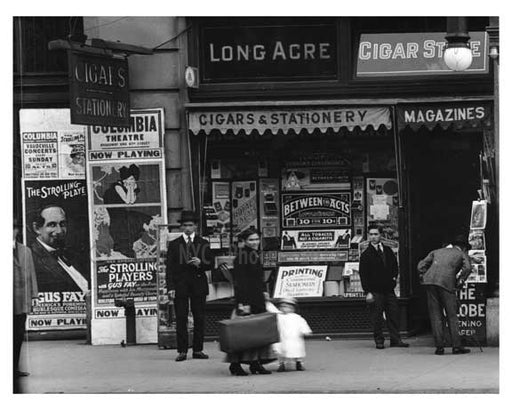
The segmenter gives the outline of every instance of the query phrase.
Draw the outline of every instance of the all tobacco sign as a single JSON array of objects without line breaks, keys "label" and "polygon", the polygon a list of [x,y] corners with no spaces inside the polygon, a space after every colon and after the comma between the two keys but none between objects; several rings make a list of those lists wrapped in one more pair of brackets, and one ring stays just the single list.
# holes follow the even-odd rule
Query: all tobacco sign
[{"label": "all tobacco sign", "polygon": [[71,124],[118,126],[129,126],[130,116],[130,104],[128,74],[128,60],[106,56],[101,56],[68,51],[70,83],[70,94]]}]

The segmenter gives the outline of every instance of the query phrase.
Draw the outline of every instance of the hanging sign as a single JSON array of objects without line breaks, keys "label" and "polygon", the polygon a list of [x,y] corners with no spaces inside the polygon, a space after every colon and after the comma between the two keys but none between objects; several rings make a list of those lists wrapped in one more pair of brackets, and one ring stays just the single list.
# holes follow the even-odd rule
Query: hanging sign
[{"label": "hanging sign", "polygon": [[127,60],[108,56],[101,56],[73,51],[68,51],[68,58],[70,82],[70,95],[71,123],[76,124],[95,125],[128,126],[130,118],[130,103]]},{"label": "hanging sign", "polygon": [[446,65],[443,57],[446,40],[445,39],[446,33],[436,32],[429,33],[389,33],[361,34],[358,53],[357,70],[357,77],[369,77],[435,75],[457,75],[480,74],[488,72],[487,60],[487,37],[485,32],[469,32],[470,38],[469,43],[473,57],[471,66],[462,72],[455,72]]},{"label": "hanging sign", "polygon": [[284,297],[313,297],[322,296],[323,290],[323,283],[325,280],[327,273],[327,265],[318,266],[316,265],[312,265],[308,266],[293,266],[279,267],[279,269],[273,297],[277,298]]},{"label": "hanging sign", "polygon": [[235,135],[242,130],[249,134],[255,130],[261,135],[269,129],[274,135],[281,131],[285,133],[292,130],[298,133],[303,129],[307,130],[310,134],[319,129],[322,133],[331,128],[337,133],[342,126],[352,130],[357,126],[364,130],[371,125],[375,130],[382,125],[391,130],[392,125],[390,109],[386,107],[360,107],[356,108],[340,107],[323,107],[321,108],[304,108],[239,110],[198,112],[189,112],[189,129],[196,135],[203,130],[208,136],[212,130],[218,130],[223,134],[231,130]]}]

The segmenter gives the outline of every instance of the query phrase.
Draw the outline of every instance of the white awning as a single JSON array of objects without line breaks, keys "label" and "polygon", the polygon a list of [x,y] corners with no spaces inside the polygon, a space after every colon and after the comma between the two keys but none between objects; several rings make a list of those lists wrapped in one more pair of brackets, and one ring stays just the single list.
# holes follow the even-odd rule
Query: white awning
[{"label": "white awning", "polygon": [[188,111],[189,128],[195,136],[203,130],[208,136],[213,130],[217,130],[224,134],[230,131],[237,135],[242,129],[247,135],[255,130],[261,135],[268,131],[272,132],[275,136],[279,131],[286,133],[291,130],[298,133],[305,129],[310,134],[319,129],[324,134],[329,128],[336,132],[344,127],[351,131],[357,126],[363,130],[370,126],[377,130],[382,124],[389,130],[392,126],[391,112],[389,107],[361,107],[329,106],[323,107],[300,108],[296,107],[278,108],[274,107],[264,109],[238,108]]}]

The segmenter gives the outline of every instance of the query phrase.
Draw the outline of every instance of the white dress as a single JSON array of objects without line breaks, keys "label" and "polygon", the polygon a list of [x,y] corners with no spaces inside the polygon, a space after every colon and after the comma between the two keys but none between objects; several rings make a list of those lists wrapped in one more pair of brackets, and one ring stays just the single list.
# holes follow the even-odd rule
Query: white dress
[{"label": "white dress", "polygon": [[304,335],[310,334],[312,332],[306,321],[299,315],[295,313],[282,313],[277,315],[280,338],[280,342],[275,345],[276,351],[281,358],[292,359],[304,358],[306,356],[305,349]]}]

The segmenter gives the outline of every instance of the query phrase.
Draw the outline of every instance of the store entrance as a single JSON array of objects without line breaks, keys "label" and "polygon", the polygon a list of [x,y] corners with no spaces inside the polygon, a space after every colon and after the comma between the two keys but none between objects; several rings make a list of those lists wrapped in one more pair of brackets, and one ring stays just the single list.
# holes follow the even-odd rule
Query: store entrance
[{"label": "store entrance", "polygon": [[482,148],[482,137],[480,133],[457,132],[436,128],[432,131],[422,129],[417,132],[405,132],[403,136],[407,165],[409,200],[410,239],[409,246],[413,291],[417,294],[418,286],[416,267],[419,260],[426,256],[428,252],[441,246],[456,234],[468,235],[471,210],[471,202],[477,198],[480,178],[479,155]]}]

